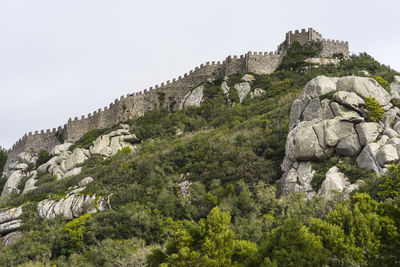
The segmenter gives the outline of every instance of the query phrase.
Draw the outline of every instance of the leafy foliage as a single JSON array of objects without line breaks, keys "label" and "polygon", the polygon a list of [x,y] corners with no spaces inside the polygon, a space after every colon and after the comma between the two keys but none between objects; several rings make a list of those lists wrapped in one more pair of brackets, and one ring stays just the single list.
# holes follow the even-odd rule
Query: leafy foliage
[{"label": "leafy foliage", "polygon": [[290,46],[287,51],[287,53],[284,57],[280,66],[279,69],[284,70],[297,71],[301,71],[305,67],[311,65],[305,61],[305,59],[314,57],[319,54],[322,50],[322,44],[319,42],[309,42],[303,45],[301,45],[298,41],[294,41]]},{"label": "leafy foliage", "polygon": [[37,167],[47,162],[51,159],[51,155],[45,150],[41,150],[38,155],[38,158],[36,162],[36,167]]},{"label": "leafy foliage", "polygon": [[[239,240],[234,240],[234,232],[229,228],[230,216],[227,212],[222,212],[217,208],[213,208],[210,212],[206,219],[201,219],[198,224],[189,224],[179,227],[167,245],[166,256],[160,257],[163,252],[159,250],[153,251],[153,255],[149,256],[150,264],[152,266],[162,263],[161,266],[243,266],[257,251],[257,245],[249,241]],[[162,260],[162,262],[154,262],[156,260]]]},{"label": "leafy foliage", "polygon": [[3,170],[7,160],[7,156],[6,152],[0,149],[0,174],[2,174]]},{"label": "leafy foliage", "polygon": [[80,248],[84,243],[84,239],[87,234],[87,223],[91,218],[92,220],[92,215],[88,214],[85,214],[67,223],[62,229],[62,231],[67,233],[68,237],[68,246],[74,249]]},{"label": "leafy foliage", "polygon": [[301,222],[294,218],[286,220],[269,234],[267,235],[265,244],[260,248],[260,252],[252,266],[260,266],[263,264],[266,266],[323,266],[327,259],[327,254],[319,237],[310,232]]},{"label": "leafy foliage", "polygon": [[384,79],[380,76],[377,76],[373,78],[386,90],[390,93],[391,87],[390,88],[390,83]]},{"label": "leafy foliage", "polygon": [[382,120],[384,116],[385,111],[382,107],[379,102],[377,102],[375,98],[366,98],[365,101],[365,105],[364,105],[368,112],[368,116],[370,121],[375,122]]}]

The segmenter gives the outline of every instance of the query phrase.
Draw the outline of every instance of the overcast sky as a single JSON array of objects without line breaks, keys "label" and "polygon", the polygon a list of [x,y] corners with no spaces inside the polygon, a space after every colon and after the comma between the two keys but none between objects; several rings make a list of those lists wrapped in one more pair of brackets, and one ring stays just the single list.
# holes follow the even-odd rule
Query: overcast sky
[{"label": "overcast sky", "polygon": [[229,55],[240,55],[250,51],[275,51],[277,46],[284,40],[286,31],[312,27],[329,39],[348,40],[351,52],[367,52],[381,62],[400,71],[400,37],[399,2],[394,0],[369,1],[283,0],[278,1],[190,0],[147,1],[119,0],[0,0],[0,127],[0,145],[8,148],[27,132],[60,126],[65,124],[69,118],[89,113],[108,105],[122,95],[144,89],[178,77],[204,62],[222,60]]}]

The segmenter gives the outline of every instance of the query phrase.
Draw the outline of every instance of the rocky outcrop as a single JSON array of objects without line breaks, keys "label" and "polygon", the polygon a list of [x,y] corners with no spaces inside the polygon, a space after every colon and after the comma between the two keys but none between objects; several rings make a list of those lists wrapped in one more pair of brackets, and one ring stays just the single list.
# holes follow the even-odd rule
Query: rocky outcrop
[{"label": "rocky outcrop", "polygon": [[350,183],[347,177],[342,173],[339,170],[335,165],[334,167],[330,168],[326,174],[325,179],[322,184],[318,194],[324,196],[328,199],[332,199],[334,197],[336,193],[341,192],[342,192],[346,189],[347,189],[350,184]]},{"label": "rocky outcrop", "polygon": [[73,187],[69,189],[69,191],[65,197],[59,200],[47,199],[42,201],[38,203],[37,211],[39,216],[44,219],[53,219],[58,216],[62,216],[68,220],[78,217],[86,213],[93,213],[109,208],[108,197],[104,196],[97,197],[96,195],[84,195],[80,193],[85,190],[85,186],[94,179],[90,177],[87,177],[79,182],[78,186]]},{"label": "rocky outcrop", "polygon": [[10,245],[16,242],[21,235],[20,232],[14,232],[17,230],[22,226],[22,221],[19,219],[22,214],[22,207],[16,207],[18,208],[13,208],[5,210],[0,210],[0,237],[2,237],[3,244],[6,245]]},{"label": "rocky outcrop", "polygon": [[204,95],[204,85],[200,85],[192,90],[192,91],[185,95],[183,100],[180,105],[179,108],[180,109],[186,108],[192,106],[200,106],[203,101]]},{"label": "rocky outcrop", "polygon": [[396,99],[400,99],[400,76],[396,76],[394,77],[394,81],[391,85],[391,93],[393,98]]},{"label": "rocky outcrop", "polygon": [[105,135],[98,137],[93,143],[89,150],[91,155],[101,155],[106,157],[110,157],[116,154],[120,150],[124,147],[130,147],[132,150],[135,149],[134,145],[140,141],[135,135],[129,132],[129,125],[121,125],[121,129],[117,130]]},{"label": "rocky outcrop", "polygon": [[[300,182],[298,168],[305,162],[322,161],[334,154],[341,156],[355,157],[358,167],[372,170],[379,174],[383,173],[390,164],[398,162],[400,149],[400,141],[398,137],[400,132],[400,110],[390,103],[392,96],[374,80],[369,78],[349,76],[340,78],[332,78],[324,76],[319,76],[308,82],[298,98],[293,102],[290,115],[289,130],[286,145],[285,158],[281,166],[284,173],[281,179],[283,193],[303,191],[310,197],[316,194],[315,189],[309,187],[309,183]],[[337,191],[346,192],[356,189],[356,184],[352,184],[334,168],[327,173],[321,188],[318,193],[329,198],[333,197],[332,193]],[[374,98],[387,110],[383,122],[368,122],[367,111],[364,107],[366,98]],[[312,169],[307,172],[312,173]]]},{"label": "rocky outcrop", "polygon": [[38,167],[37,170],[40,173],[49,173],[56,176],[59,180],[65,177],[70,176],[71,170],[74,175],[79,174],[76,168],[86,160],[90,154],[88,150],[83,149],[79,148],[75,148],[72,152],[70,151],[63,151],[57,154],[46,163]]},{"label": "rocky outcrop", "polygon": [[92,155],[100,155],[106,157],[111,157],[124,147],[129,147],[134,150],[134,144],[138,143],[139,139],[129,131],[129,125],[121,125],[121,128],[104,135],[98,137],[93,143],[89,150],[80,148],[75,148],[72,152],[68,150],[71,145],[70,143],[59,145],[54,147],[51,153],[54,155],[48,162],[38,167],[37,170],[40,173],[49,173],[56,176],[60,179],[71,176],[78,175],[81,171],[81,165]]},{"label": "rocky outcrop", "polygon": [[38,157],[32,153],[24,152],[18,154],[16,158],[8,165],[7,170],[2,174],[8,178],[4,186],[1,194],[1,198],[10,194],[18,194],[21,192],[18,188],[20,181],[27,176],[30,177],[35,177],[35,171],[30,171],[31,167],[29,166],[34,166]]},{"label": "rocky outcrop", "polygon": [[[257,97],[262,95],[266,92],[264,90],[260,88],[256,88],[252,91],[251,85],[255,78],[252,74],[245,74],[240,80],[242,81],[238,83],[235,83],[233,87],[236,91],[240,103],[248,96],[251,98]],[[229,98],[229,96],[231,89],[228,85],[227,80],[228,82],[229,78],[225,76],[224,80],[221,85],[221,88],[228,101],[229,102],[233,104],[232,99]]]},{"label": "rocky outcrop", "polygon": [[22,232],[18,231],[16,231],[8,234],[3,237],[2,236],[3,241],[3,245],[6,246],[10,246],[16,243],[22,236],[23,235]]}]

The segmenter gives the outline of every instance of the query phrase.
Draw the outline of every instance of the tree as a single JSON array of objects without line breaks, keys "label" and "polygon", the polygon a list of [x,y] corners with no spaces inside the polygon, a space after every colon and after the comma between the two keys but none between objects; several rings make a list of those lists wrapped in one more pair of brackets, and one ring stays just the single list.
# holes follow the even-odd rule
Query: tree
[{"label": "tree", "polygon": [[355,265],[361,265],[366,264],[375,266],[379,262],[393,263],[397,261],[392,255],[396,250],[398,235],[394,221],[388,216],[382,213],[381,209],[381,205],[374,200],[368,195],[364,193],[353,195],[351,199],[337,205],[328,215],[325,222],[316,219],[312,220],[311,231],[320,236],[324,246],[329,254],[329,262],[332,266]]},{"label": "tree", "polygon": [[180,227],[167,245],[166,255],[159,250],[154,250],[152,255],[148,256],[149,266],[157,266],[156,260],[163,261],[162,266],[241,266],[247,262],[257,251],[257,245],[249,241],[239,240],[235,240],[233,231],[230,228],[230,216],[228,212],[222,212],[216,207],[211,210],[206,219],[201,219],[198,224],[190,224]]},{"label": "tree", "polygon": [[3,171],[5,164],[7,160],[7,153],[6,155],[5,151],[1,150],[1,147],[0,150],[0,178]]},{"label": "tree", "polygon": [[308,231],[307,227],[295,218],[291,218],[286,220],[283,224],[272,231],[266,238],[267,239],[265,243],[259,251],[258,255],[252,263],[252,266],[324,266],[327,261],[327,253],[323,247],[319,237]]}]

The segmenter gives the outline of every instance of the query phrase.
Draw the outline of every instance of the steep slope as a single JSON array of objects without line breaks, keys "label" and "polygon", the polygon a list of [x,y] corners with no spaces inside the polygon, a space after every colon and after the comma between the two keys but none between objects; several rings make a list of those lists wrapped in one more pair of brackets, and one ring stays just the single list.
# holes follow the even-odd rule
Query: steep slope
[{"label": "steep slope", "polygon": [[[379,198],[358,197],[342,203],[343,213],[354,213],[353,217],[370,215],[384,227],[369,232],[368,240],[351,240],[353,228],[347,233],[339,231],[340,220],[329,213],[331,209],[340,214],[334,203],[318,196],[306,201],[302,193],[285,196],[287,174],[282,177],[280,166],[284,158],[296,160],[299,166],[305,161],[330,160],[342,173],[343,162],[335,161],[330,148],[320,146],[319,139],[315,140],[315,151],[303,150],[301,143],[293,144],[300,149],[290,147],[291,141],[287,142],[285,150],[286,139],[292,140],[296,127],[331,120],[353,124],[367,118],[366,114],[338,108],[345,120],[339,120],[331,107],[333,102],[341,105],[348,97],[325,95],[332,113],[328,119],[307,105],[312,102],[323,102],[320,96],[330,92],[348,92],[337,88],[340,78],[328,78],[355,75],[378,77],[392,82],[396,73],[363,54],[333,65],[293,69],[288,58],[288,69],[282,69],[270,74],[233,75],[201,84],[185,95],[181,110],[170,110],[166,107],[159,106],[139,117],[100,131],[90,131],[74,144],[63,144],[54,148],[49,156],[23,153],[9,169],[10,176],[2,190],[4,195],[0,203],[0,230],[6,246],[0,246],[0,264],[12,267],[26,262],[62,266],[95,266],[117,264],[121,266],[144,265],[147,261],[152,267],[163,262],[173,266],[189,264],[196,265],[207,259],[218,265],[251,264],[258,265],[262,262],[274,262],[282,266],[288,259],[295,263],[301,260],[294,255],[303,255],[310,263],[315,259],[314,265],[327,264],[340,261],[344,264],[364,264],[380,258],[389,263],[399,261],[392,256],[398,247],[395,241],[399,222],[394,219],[398,211],[395,205],[388,207],[375,202]],[[369,78],[350,78],[365,80],[377,87],[381,93],[372,97],[384,96],[382,102],[394,97],[398,83],[393,83],[391,96]],[[287,250],[285,236],[290,240],[304,240],[308,242],[293,245],[290,257],[280,257],[278,249]],[[343,150],[334,150],[349,157],[356,157],[363,148],[356,146],[345,145]],[[350,172],[358,172],[359,178],[370,184],[366,173],[353,165]],[[297,117],[295,105],[307,97],[311,98]],[[366,225],[354,222],[354,231],[372,230],[369,220]],[[313,166],[316,176],[326,180],[326,169]],[[333,147],[347,137],[359,133],[345,130]],[[331,227],[338,236],[328,237],[323,227]],[[353,106],[360,109],[365,99],[359,95]],[[344,240],[334,248],[329,240]],[[364,203],[361,215],[357,212],[359,203]],[[219,236],[227,242],[221,243],[211,237]],[[283,166],[285,173],[294,167],[294,161],[290,167]],[[210,248],[200,247],[209,239]]]}]

